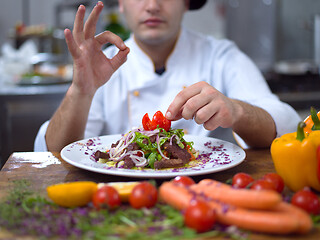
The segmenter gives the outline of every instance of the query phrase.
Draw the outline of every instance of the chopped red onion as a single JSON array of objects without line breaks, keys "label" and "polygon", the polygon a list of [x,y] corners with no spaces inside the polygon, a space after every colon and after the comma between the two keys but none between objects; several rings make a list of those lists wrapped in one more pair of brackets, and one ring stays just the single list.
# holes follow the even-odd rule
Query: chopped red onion
[{"label": "chopped red onion", "polygon": [[160,138],[158,134],[157,136],[157,139],[156,140],[158,151],[161,156],[166,159],[170,159],[169,158],[165,156],[161,150],[160,145],[160,140],[164,138]]}]

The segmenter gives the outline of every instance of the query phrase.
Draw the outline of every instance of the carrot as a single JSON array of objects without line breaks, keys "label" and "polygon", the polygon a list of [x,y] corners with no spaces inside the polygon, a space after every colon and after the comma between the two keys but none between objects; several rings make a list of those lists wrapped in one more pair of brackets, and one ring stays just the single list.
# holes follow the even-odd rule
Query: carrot
[{"label": "carrot", "polygon": [[302,233],[307,233],[313,227],[309,216],[304,212],[291,205],[281,202],[276,205],[273,210],[254,210],[241,207],[237,207],[231,204],[227,204],[220,201],[210,199],[204,195],[195,193],[191,188],[184,187],[171,182],[165,182],[160,186],[159,193],[161,199],[176,208],[182,210],[188,206],[192,200],[197,198],[206,200],[213,209],[215,210],[217,218],[217,222],[228,225],[234,225],[241,228],[258,232],[277,234]]},{"label": "carrot", "polygon": [[203,194],[210,198],[234,205],[240,207],[252,209],[270,209],[272,208],[282,201],[281,195],[275,191],[269,190],[261,190],[243,189],[233,188],[230,186],[221,182],[210,179],[205,179],[190,188],[198,194]]},{"label": "carrot", "polygon": [[[280,196],[277,192],[271,191],[261,191],[245,189],[235,189],[226,184],[210,179],[205,179],[200,181],[195,192],[200,192],[200,186],[202,185],[204,193],[207,197],[215,198],[216,195],[221,202],[229,203],[234,205],[251,209],[267,209],[272,208],[272,210],[286,212],[296,215],[300,220],[299,222],[300,228],[299,232],[304,233],[309,232],[312,227],[312,222],[310,216],[300,209],[292,205],[282,201]],[[227,196],[229,192],[230,196]],[[243,202],[240,201],[243,200]]]},{"label": "carrot", "polygon": [[281,202],[281,203],[277,205],[274,209],[276,211],[285,212],[289,213],[293,216],[299,219],[299,226],[297,232],[298,233],[304,234],[309,232],[312,228],[313,227],[313,223],[308,213],[307,213],[303,210],[293,205],[286,202]]},{"label": "carrot", "polygon": [[159,188],[159,196],[160,200],[165,202],[170,205],[179,210],[182,210],[188,207],[192,199],[196,199],[196,194],[194,194],[188,189],[184,187],[180,187],[176,184],[172,182],[163,182]]}]

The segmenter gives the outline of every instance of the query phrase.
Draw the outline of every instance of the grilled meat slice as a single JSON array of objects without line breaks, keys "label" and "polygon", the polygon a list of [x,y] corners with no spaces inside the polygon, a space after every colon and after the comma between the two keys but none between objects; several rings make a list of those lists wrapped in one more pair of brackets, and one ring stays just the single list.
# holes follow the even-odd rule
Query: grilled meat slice
[{"label": "grilled meat slice", "polygon": [[106,159],[108,160],[110,158],[109,153],[103,152],[99,150],[98,149],[95,153],[95,156],[94,157],[96,161],[99,161],[100,157],[102,159]]},{"label": "grilled meat slice", "polygon": [[130,151],[140,150],[140,149],[139,145],[135,142],[133,142],[129,144],[127,148],[128,153]]},{"label": "grilled meat slice", "polygon": [[151,138],[150,139],[151,143],[155,143],[157,138],[157,135],[153,135],[149,137]]},{"label": "grilled meat slice", "polygon": [[135,165],[135,164],[130,157],[130,155],[129,157],[128,155],[124,157],[124,163],[123,167],[126,169],[130,169],[134,167]]},{"label": "grilled meat slice", "polygon": [[[151,143],[155,143],[157,138],[157,135],[153,135],[149,137]],[[146,138],[144,139],[143,139],[142,143],[146,145],[150,143],[149,142],[147,138]]]},{"label": "grilled meat slice", "polygon": [[120,140],[119,139],[116,143],[112,143],[111,148],[113,148],[117,147],[118,143],[119,145]]},{"label": "grilled meat slice", "polygon": [[170,168],[181,167],[185,165],[187,163],[183,161],[184,160],[177,158],[179,159],[164,159],[164,158],[159,161],[155,161],[154,164],[154,168],[157,169]]},{"label": "grilled meat slice", "polygon": [[163,148],[169,153],[170,157],[170,158],[175,159],[181,159],[184,163],[184,164],[188,163],[191,157],[191,154],[185,149],[187,148],[180,148],[178,144],[177,144],[174,140],[170,146],[170,143],[168,142],[164,143]]}]

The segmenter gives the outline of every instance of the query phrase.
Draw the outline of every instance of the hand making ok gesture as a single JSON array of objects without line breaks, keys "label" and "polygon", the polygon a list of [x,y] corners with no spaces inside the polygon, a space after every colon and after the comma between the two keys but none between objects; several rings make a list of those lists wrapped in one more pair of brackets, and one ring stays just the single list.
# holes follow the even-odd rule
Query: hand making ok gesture
[{"label": "hand making ok gesture", "polygon": [[[103,2],[98,2],[90,14],[86,22],[84,24],[84,19],[86,8],[82,5],[80,5],[75,18],[73,32],[67,29],[64,32],[68,48],[73,58],[74,63],[73,81],[72,86],[81,94],[88,94],[92,96],[98,88],[107,82],[115,71],[124,63],[129,52],[129,50],[120,37],[108,31],[103,32],[95,36],[97,22],[100,14],[103,8]],[[102,46],[107,43],[114,44],[120,51],[111,59],[107,58],[102,51]]]}]

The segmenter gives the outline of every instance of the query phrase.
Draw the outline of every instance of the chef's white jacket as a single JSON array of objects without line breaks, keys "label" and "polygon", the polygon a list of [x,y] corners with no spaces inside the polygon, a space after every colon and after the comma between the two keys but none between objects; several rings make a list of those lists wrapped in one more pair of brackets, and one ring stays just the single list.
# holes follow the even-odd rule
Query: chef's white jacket
[{"label": "chef's white jacket", "polygon": [[[129,132],[133,127],[142,126],[142,118],[145,113],[149,113],[150,118],[158,109],[164,113],[177,94],[185,87],[200,81],[205,81],[230,98],[240,100],[262,108],[268,112],[274,119],[278,136],[286,133],[295,131],[297,124],[300,119],[298,115],[291,106],[280,101],[270,90],[264,78],[252,61],[231,42],[227,40],[218,40],[212,37],[202,35],[183,28],[173,51],[168,58],[165,72],[161,75],[156,74],[152,61],[138,46],[132,36],[125,43],[130,49],[127,61],[114,74],[109,81],[96,92],[91,107],[85,132],[85,138],[109,134],[117,134]],[[219,128],[213,131],[208,131],[201,125],[196,124],[193,120],[186,120],[182,119],[171,123],[172,127],[185,129],[188,134],[214,137],[235,143],[243,144],[238,136],[234,135],[231,129]],[[45,122],[39,130],[35,143],[35,151],[46,151],[45,133],[49,122]],[[105,53],[109,58],[119,51],[113,46],[106,49]]]}]

